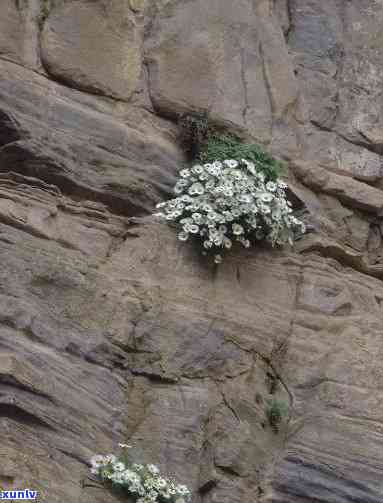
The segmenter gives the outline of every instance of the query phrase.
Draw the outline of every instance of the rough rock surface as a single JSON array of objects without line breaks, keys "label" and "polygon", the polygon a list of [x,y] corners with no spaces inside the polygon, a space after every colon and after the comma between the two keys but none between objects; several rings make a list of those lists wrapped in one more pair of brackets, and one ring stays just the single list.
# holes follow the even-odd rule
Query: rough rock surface
[{"label": "rough rock surface", "polygon": [[[132,443],[137,459],[154,463],[193,489],[193,503],[381,503],[383,499],[383,282],[383,207],[382,40],[383,2],[379,0],[83,0],[2,0],[0,10],[0,358],[1,488],[37,488],[42,503],[123,501],[88,478],[90,455],[115,451],[119,442]],[[173,230],[148,216],[158,201],[167,195],[184,158],[177,143],[176,113],[207,110],[216,121],[241,131],[288,161],[292,197],[309,225],[309,232],[293,250],[274,251],[265,247],[233,254],[217,269],[206,263],[193,248],[177,241]],[[289,407],[278,430],[269,425],[268,410],[275,397]]]}]

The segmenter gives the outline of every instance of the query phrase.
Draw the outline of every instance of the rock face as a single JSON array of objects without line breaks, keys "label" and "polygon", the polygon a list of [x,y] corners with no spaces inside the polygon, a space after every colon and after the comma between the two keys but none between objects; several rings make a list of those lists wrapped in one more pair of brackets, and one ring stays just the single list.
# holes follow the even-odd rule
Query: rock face
[{"label": "rock face", "polygon": [[[115,451],[120,441],[130,443],[137,459],[155,463],[193,490],[193,503],[381,503],[383,463],[383,247],[383,196],[381,100],[383,65],[381,61],[383,2],[370,0],[129,0],[3,0],[0,7],[0,358],[1,487],[38,489],[41,502],[116,502],[122,500],[88,477],[90,456]],[[185,158],[177,143],[176,114],[190,111],[209,111],[213,119],[248,136],[288,162],[288,179],[294,201],[303,209],[310,231],[293,250],[270,250],[264,247],[231,255],[217,270],[202,259],[194,248],[178,242],[173,230],[149,217],[156,203],[167,195]],[[277,401],[287,409],[278,427],[270,423],[270,407]]]}]

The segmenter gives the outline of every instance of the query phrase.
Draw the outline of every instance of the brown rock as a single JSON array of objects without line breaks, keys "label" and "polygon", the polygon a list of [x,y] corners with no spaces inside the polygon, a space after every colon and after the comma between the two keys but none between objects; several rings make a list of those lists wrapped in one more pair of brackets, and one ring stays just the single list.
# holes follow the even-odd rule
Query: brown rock
[{"label": "brown rock", "polygon": [[297,177],[306,185],[318,191],[326,193],[337,197],[342,201],[357,208],[375,213],[381,217],[383,206],[383,191],[361,182],[357,181],[350,177],[343,176],[332,173],[321,167],[307,162],[295,161],[292,165],[293,170]]},{"label": "brown rock", "polygon": [[[88,478],[91,455],[117,451],[119,441],[133,444],[134,460],[159,464],[162,472],[191,487],[195,503],[337,503],[382,501],[382,339],[383,305],[382,199],[380,157],[381,75],[380,36],[383,8],[380,2],[323,0],[225,1],[158,0],[151,2],[113,0],[48,2],[3,2],[0,7],[0,362],[1,488],[37,488],[42,502],[117,503],[121,498]],[[250,250],[233,251],[217,269],[204,259],[192,244],[178,242],[173,229],[143,216],[153,211],[156,202],[168,196],[184,157],[176,142],[177,129],[173,122],[156,116],[155,111],[172,118],[179,112],[209,109],[215,120],[241,129],[286,159],[297,159],[287,174],[291,197],[308,225],[308,234],[296,242],[295,250],[272,250],[262,245]],[[277,426],[269,420],[271,403],[284,411]],[[42,29],[42,57],[50,74],[42,74],[37,30]],[[141,72],[141,47],[144,34],[147,67]]]},{"label": "brown rock", "polygon": [[115,2],[103,8],[103,1],[93,3],[74,2],[55,9],[51,12],[44,26],[42,37],[42,56],[43,62],[50,74],[79,88],[124,100],[128,100],[138,85],[141,72],[141,29],[129,12],[129,4],[125,2]]}]

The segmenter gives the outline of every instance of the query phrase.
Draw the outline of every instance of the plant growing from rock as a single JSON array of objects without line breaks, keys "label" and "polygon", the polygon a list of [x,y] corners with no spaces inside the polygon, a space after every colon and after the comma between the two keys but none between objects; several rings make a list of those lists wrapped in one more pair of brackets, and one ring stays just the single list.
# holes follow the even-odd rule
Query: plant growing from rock
[{"label": "plant growing from rock", "polygon": [[127,450],[130,446],[119,444],[122,449],[122,454],[116,456],[112,454],[106,455],[95,455],[91,460],[91,472],[107,485],[113,489],[126,493],[136,503],[186,503],[190,501],[191,493],[185,485],[181,485],[168,478],[162,477],[157,466],[153,464],[142,464],[134,463],[128,455]]},{"label": "plant growing from rock", "polygon": [[267,417],[270,425],[276,433],[279,431],[279,427],[283,420],[288,414],[288,405],[283,401],[273,398],[269,403],[266,412]]},{"label": "plant growing from rock", "polygon": [[194,114],[186,114],[178,118],[178,123],[179,127],[181,144],[183,148],[190,160],[199,158],[200,153],[202,146],[207,144],[209,137],[214,133],[214,129],[209,125],[208,113],[196,113]]},{"label": "plant growing from rock", "polygon": [[[231,248],[236,243],[248,248],[257,241],[268,241],[273,246],[289,243],[292,245],[296,234],[305,232],[305,225],[293,215],[291,205],[286,196],[287,185],[276,176],[276,172],[272,171],[273,166],[267,154],[263,154],[265,162],[240,158],[234,158],[196,164],[189,168],[182,169],[174,189],[176,197],[165,202],[159,203],[156,207],[161,210],[156,216],[176,224],[179,230],[178,237],[182,242],[194,238],[200,241],[204,254],[213,253],[216,264],[222,261],[222,252]],[[262,169],[263,163],[270,167],[269,171]]]},{"label": "plant growing from rock", "polygon": [[283,164],[264,150],[259,145],[252,143],[243,143],[237,134],[226,132],[211,121],[207,112],[201,113],[186,114],[179,117],[178,122],[180,129],[180,136],[181,144],[191,160],[203,163],[210,163],[216,161],[223,161],[227,159],[234,159],[239,160],[243,158],[254,163],[257,169],[265,174],[268,180],[275,180],[284,170]]},{"label": "plant growing from rock", "polygon": [[264,173],[266,181],[276,181],[279,176],[283,173],[284,169],[283,164],[272,156],[258,145],[256,144],[242,143],[238,137],[232,134],[221,134],[215,131],[211,132],[210,129],[207,135],[207,141],[201,144],[198,157],[199,161],[206,163],[217,161],[223,161],[226,159],[234,159],[239,160],[244,159],[254,164],[256,171]]}]

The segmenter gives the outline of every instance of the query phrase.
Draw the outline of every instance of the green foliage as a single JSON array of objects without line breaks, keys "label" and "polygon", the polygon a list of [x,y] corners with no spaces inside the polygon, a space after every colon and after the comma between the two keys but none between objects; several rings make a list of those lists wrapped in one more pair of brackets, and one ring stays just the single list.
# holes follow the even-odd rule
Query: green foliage
[{"label": "green foliage", "polygon": [[275,181],[284,169],[282,163],[274,158],[259,146],[255,144],[242,143],[236,136],[229,134],[222,134],[214,133],[208,137],[207,141],[202,146],[199,153],[199,159],[205,163],[217,160],[222,161],[226,159],[245,159],[254,163],[257,170],[263,172],[268,180]]},{"label": "green foliage", "polygon": [[270,426],[275,430],[273,431],[278,432],[280,424],[283,420],[288,414],[289,408],[287,403],[283,401],[274,398],[269,402],[266,413]]},{"label": "green foliage", "polygon": [[180,128],[180,138],[182,146],[191,161],[199,157],[201,146],[206,143],[209,136],[212,132],[209,125],[208,116],[206,113],[196,114],[187,114],[179,117],[178,123]]},{"label": "green foliage", "polygon": [[179,118],[180,134],[181,143],[190,160],[195,160],[204,163],[210,163],[216,161],[223,161],[229,159],[234,159],[238,160],[245,159],[248,161],[253,162],[257,170],[263,172],[268,180],[275,181],[283,172],[284,168],[282,163],[274,158],[257,144],[243,143],[241,139],[234,134],[225,132],[223,129],[213,125],[209,120],[208,113],[202,113],[198,114],[187,114]]},{"label": "green foliage", "polygon": [[38,18],[38,22],[40,30],[42,30],[44,25],[45,21],[49,15],[51,7],[51,0],[42,0],[41,4],[40,11]]}]

